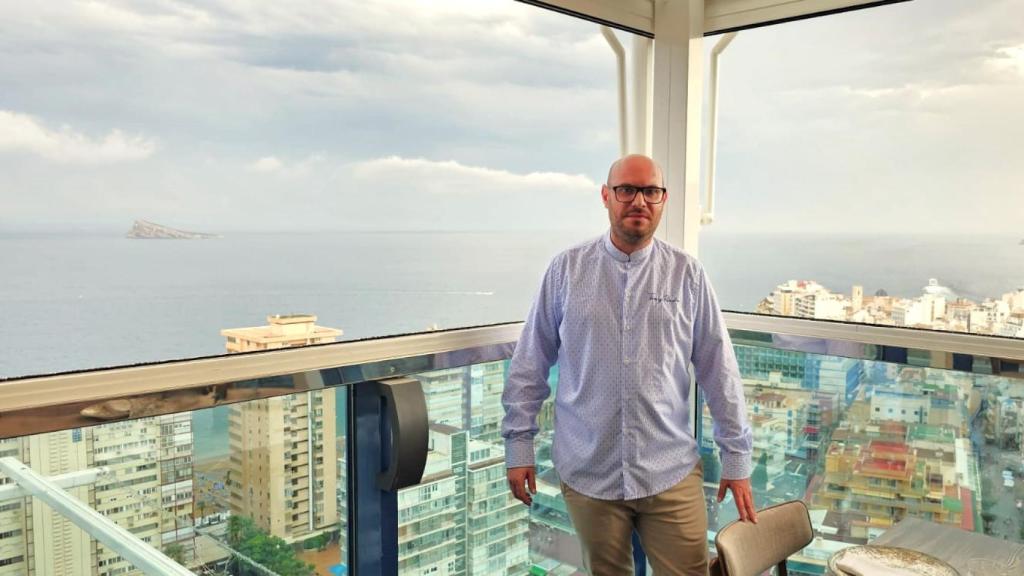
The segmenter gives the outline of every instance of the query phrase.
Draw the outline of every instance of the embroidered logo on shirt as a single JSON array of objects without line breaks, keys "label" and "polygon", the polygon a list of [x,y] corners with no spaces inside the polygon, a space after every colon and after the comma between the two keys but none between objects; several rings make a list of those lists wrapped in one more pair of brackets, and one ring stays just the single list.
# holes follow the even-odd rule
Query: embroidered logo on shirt
[{"label": "embroidered logo on shirt", "polygon": [[648,292],[649,300],[657,302],[662,302],[679,303],[679,297],[674,297],[667,295],[659,295],[654,292]]}]

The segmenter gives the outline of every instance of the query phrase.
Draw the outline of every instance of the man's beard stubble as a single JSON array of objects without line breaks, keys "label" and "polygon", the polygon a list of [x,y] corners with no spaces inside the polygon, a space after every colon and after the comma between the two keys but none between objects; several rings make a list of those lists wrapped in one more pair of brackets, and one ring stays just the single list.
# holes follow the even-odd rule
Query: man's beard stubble
[{"label": "man's beard stubble", "polygon": [[622,222],[621,220],[617,227],[618,236],[628,244],[635,245],[642,243],[648,236],[638,231],[627,228],[624,224],[625,217]]}]

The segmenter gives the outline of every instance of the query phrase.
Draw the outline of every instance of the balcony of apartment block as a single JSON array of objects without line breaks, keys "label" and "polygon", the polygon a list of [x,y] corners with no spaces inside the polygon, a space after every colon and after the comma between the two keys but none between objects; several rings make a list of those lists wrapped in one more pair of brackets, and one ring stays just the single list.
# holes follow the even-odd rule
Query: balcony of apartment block
[{"label": "balcony of apartment block", "polygon": [[286,462],[289,466],[296,467],[307,466],[309,463],[309,453],[305,450],[295,452],[291,452]]}]

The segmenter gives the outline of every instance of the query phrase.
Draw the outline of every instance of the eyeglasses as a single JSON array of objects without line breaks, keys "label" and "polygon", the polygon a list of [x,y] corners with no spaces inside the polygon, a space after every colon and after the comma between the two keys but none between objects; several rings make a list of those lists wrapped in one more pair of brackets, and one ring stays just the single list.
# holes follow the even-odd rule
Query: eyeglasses
[{"label": "eyeglasses", "polygon": [[630,185],[620,185],[612,188],[614,192],[615,199],[620,202],[627,203],[633,202],[638,192],[642,194],[645,202],[649,204],[658,204],[663,202],[666,192],[666,188],[653,186],[641,187]]}]

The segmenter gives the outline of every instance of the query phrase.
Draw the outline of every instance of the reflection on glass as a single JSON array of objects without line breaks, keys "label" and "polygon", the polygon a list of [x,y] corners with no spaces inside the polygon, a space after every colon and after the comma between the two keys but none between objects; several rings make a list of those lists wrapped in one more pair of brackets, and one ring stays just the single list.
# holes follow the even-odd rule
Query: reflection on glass
[{"label": "reflection on glass", "polygon": [[[582,566],[579,548],[559,488],[559,482],[549,456],[553,429],[553,402],[549,399],[539,415],[540,433],[535,440],[538,450],[538,493],[530,510],[514,499],[508,488],[500,423],[504,413],[500,400],[508,364],[504,361],[422,373],[413,377],[422,382],[430,419],[430,452],[422,484],[399,492],[399,573],[471,574],[476,575],[573,574]],[[552,371],[551,382],[557,381],[557,370]]]},{"label": "reflection on glass", "polygon": [[[90,469],[99,473],[94,481],[71,487],[65,491],[183,565],[195,565],[198,556],[193,525],[192,431],[190,415],[179,414],[63,431],[0,441],[0,455],[18,459],[46,478]],[[0,561],[8,574],[29,573],[30,567],[40,574],[93,574],[106,575],[132,573],[132,565],[44,503],[28,496],[0,501]]]},{"label": "reflection on glass", "polygon": [[[86,469],[100,472],[95,480],[66,490],[145,542],[197,573],[235,575],[272,573],[287,576],[344,574],[345,500],[344,438],[335,431],[344,429],[344,397],[332,389],[244,403],[221,408],[113,423],[0,441],[0,456],[15,457],[47,478]],[[0,502],[0,561],[14,573],[26,573],[31,565],[41,574],[98,575],[140,574],[132,565],[45,504],[28,496]]]},{"label": "reflection on glass", "polygon": [[[754,432],[754,470],[752,481],[759,507],[799,498],[808,504],[817,539],[791,562],[799,574],[822,574],[827,558],[840,548],[871,541],[903,518],[914,517],[1017,542],[1024,541],[1024,497],[1021,435],[1024,431],[1024,380],[775,349],[735,341],[735,349],[743,377],[749,415]],[[710,438],[712,418],[704,405],[701,431],[710,526],[709,547],[715,531],[736,518],[735,506],[728,500],[718,505],[714,500],[719,478],[716,449]]]},{"label": "reflection on glass", "polygon": [[524,574],[529,568],[528,510],[510,496],[505,475],[504,451],[499,429],[503,410],[500,402],[506,368],[506,362],[493,362],[466,367],[433,371],[413,376],[421,382],[426,397],[430,422],[429,453],[422,483],[399,492],[399,571],[403,574]]},{"label": "reflection on glass", "polygon": [[[49,479],[72,472],[95,471],[96,477],[79,481],[65,490],[144,542],[195,572],[238,576],[268,572],[285,576],[308,576],[344,573],[344,476],[338,476],[345,449],[344,437],[336,432],[344,429],[344,397],[331,388],[199,411],[124,421],[0,441],[0,457],[14,457]],[[141,574],[134,566],[42,501],[22,496],[0,501],[0,563],[8,574],[27,574],[32,566],[37,574],[97,575]]]}]

